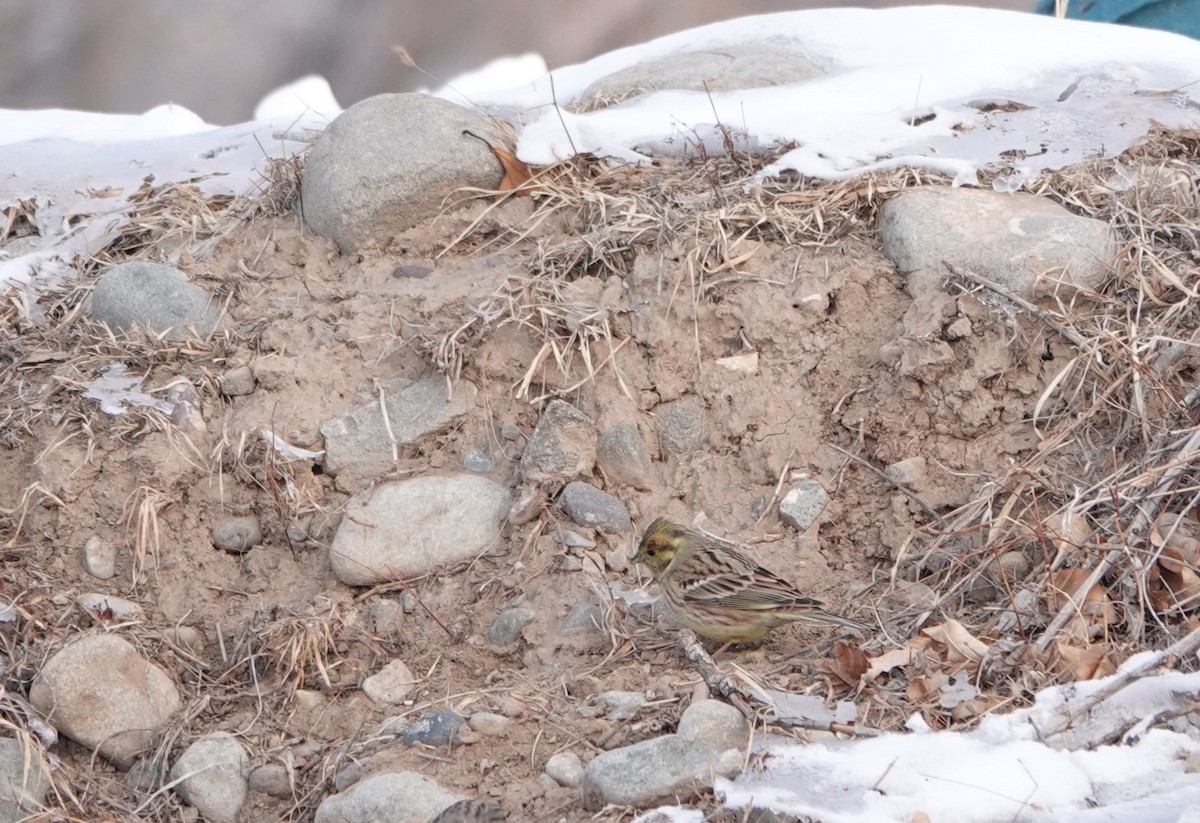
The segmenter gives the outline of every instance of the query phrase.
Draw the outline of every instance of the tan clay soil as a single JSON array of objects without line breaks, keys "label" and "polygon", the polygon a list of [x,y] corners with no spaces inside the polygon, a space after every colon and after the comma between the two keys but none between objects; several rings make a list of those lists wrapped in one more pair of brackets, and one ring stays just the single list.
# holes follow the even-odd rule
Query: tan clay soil
[{"label": "tan clay soil", "polygon": [[[493,209],[481,203],[409,232],[390,250],[353,260],[302,228],[297,216],[260,217],[234,230],[208,259],[180,262],[194,281],[230,298],[228,333],[211,344],[106,343],[95,330],[80,329],[79,345],[95,357],[40,365],[45,390],[24,399],[30,429],[12,434],[0,452],[0,501],[19,506],[20,531],[7,530],[3,591],[32,619],[9,686],[26,687],[40,659],[94,623],[73,601],[88,590],[121,595],[145,608],[145,621],[120,629],[182,685],[186,708],[158,755],[166,766],[199,734],[225,729],[243,738],[255,764],[285,763],[295,768],[296,799],[251,793],[244,820],[307,820],[341,774],[413,769],[464,795],[492,798],[516,821],[585,820],[575,788],[549,788],[540,776],[547,757],[567,749],[583,757],[669,731],[700,682],[664,625],[643,611],[599,599],[606,582],[649,586],[647,574],[629,564],[637,535],[595,536],[597,549],[573,554],[561,541],[562,528],[577,530],[549,497],[540,516],[467,566],[368,590],[345,587],[331,576],[327,547],[355,480],[324,476],[308,462],[283,464],[259,436],[269,429],[298,447],[320,450],[319,423],[377,397],[378,386],[433,375],[431,348],[501,286],[525,281],[545,248],[567,244],[590,226],[564,209],[508,248],[495,241],[504,225],[524,225],[535,204],[518,199]],[[547,337],[537,324],[475,325],[464,334],[462,375],[481,390],[463,424],[404,451],[389,478],[461,471],[464,453],[479,447],[495,461],[494,479],[515,486],[517,470],[499,430],[510,421],[528,438],[544,397],[561,394],[604,428],[620,420],[635,421],[655,460],[644,489],[614,487],[598,474],[588,479],[624,500],[638,529],[660,514],[689,523],[702,512],[708,529],[746,544],[766,564],[848,615],[876,625],[890,614],[882,593],[899,551],[928,512],[846,452],[880,469],[911,456],[927,458],[927,476],[915,491],[927,506],[946,512],[1036,444],[1027,418],[1064,352],[1035,322],[1001,316],[967,293],[916,306],[865,230],[823,247],[746,240],[747,259],[708,279],[702,295],[682,253],[668,245],[627,249],[610,270],[598,265],[563,288],[606,311],[611,337],[590,341],[593,378],[576,348],[564,374],[548,356],[521,397],[517,392]],[[153,390],[182,375],[202,393],[204,429],[172,426],[150,411],[110,417],[79,396],[79,386],[122,355]],[[857,640],[835,628],[788,627],[758,648],[726,652],[723,658],[778,688],[844,699],[816,669],[836,639]],[[516,719],[504,735],[442,748],[406,747],[378,733],[384,719],[444,709],[496,711]],[[62,800],[67,814],[122,819],[149,795],[127,789],[124,775],[67,740],[60,777],[81,803]],[[706,428],[702,448],[684,458],[658,459],[654,417],[658,404],[689,396],[702,404]],[[819,525],[800,535],[777,518],[778,496],[808,474],[831,492]],[[394,657],[422,678],[409,706],[388,710],[372,704],[358,685]],[[212,547],[210,527],[224,517],[253,513],[263,522],[265,542],[240,557]],[[579,711],[595,693],[616,689],[648,691],[656,701],[628,722]],[[486,638],[492,620],[518,599],[537,614],[514,649],[497,649]],[[117,578],[101,582],[82,570],[80,549],[93,534],[120,547]],[[561,634],[563,618],[580,602],[599,602],[609,624],[604,631]],[[259,382],[250,396],[223,398],[216,377],[247,364]],[[179,801],[166,791],[139,814],[168,820],[180,813]],[[758,373],[735,372],[715,361],[755,351]],[[904,640],[882,629],[864,645],[875,654]],[[204,646],[191,649],[174,638],[179,625],[200,630]],[[383,599],[406,605],[399,623],[378,618]],[[959,319],[960,338],[933,349],[926,344]],[[436,256],[487,209],[482,225],[462,243]],[[396,276],[401,263],[434,267],[427,277]],[[608,810],[601,819],[628,819],[629,811]]]}]

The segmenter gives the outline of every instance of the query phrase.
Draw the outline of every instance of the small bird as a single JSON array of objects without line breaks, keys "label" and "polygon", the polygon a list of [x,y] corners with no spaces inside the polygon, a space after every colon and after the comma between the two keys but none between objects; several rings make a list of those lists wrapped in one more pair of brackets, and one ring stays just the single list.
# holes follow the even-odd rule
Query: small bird
[{"label": "small bird", "polygon": [[476,799],[469,799],[456,802],[445,809],[432,819],[429,823],[504,823],[506,817],[502,811],[493,805],[484,801]]},{"label": "small bird", "polygon": [[648,526],[640,542],[636,560],[649,566],[662,590],[666,604],[679,623],[704,637],[729,645],[762,641],[773,629],[790,622],[808,621],[830,623],[870,633],[871,627],[826,611],[820,601],[806,596],[784,579],[759,565],[750,557],[703,534],[686,528],[660,517]]}]

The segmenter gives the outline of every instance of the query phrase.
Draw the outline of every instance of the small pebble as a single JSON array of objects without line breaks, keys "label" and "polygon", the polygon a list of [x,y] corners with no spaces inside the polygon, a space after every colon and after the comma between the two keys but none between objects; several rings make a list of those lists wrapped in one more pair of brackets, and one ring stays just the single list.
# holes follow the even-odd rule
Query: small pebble
[{"label": "small pebble", "polygon": [[469,451],[463,456],[463,465],[467,470],[478,473],[486,473],[493,470],[494,465],[490,458],[481,450],[476,448]]},{"label": "small pebble", "polygon": [[403,661],[396,659],[391,661],[378,672],[362,681],[362,690],[376,703],[387,705],[401,704],[415,689],[417,682],[408,667]]},{"label": "small pebble", "polygon": [[530,609],[520,608],[512,608],[500,613],[493,623],[488,632],[488,640],[496,645],[507,646],[517,641],[524,627],[536,618],[536,613]]},{"label": "small pebble", "polygon": [[743,714],[736,708],[719,700],[707,699],[692,703],[683,713],[679,721],[677,732],[681,737],[708,744],[718,751],[724,751],[728,749],[742,749],[749,744],[751,730]]},{"label": "small pebble", "polygon": [[252,791],[280,798],[291,798],[293,794],[287,768],[280,764],[266,764],[253,769],[249,776],[249,786]]},{"label": "small pebble", "polygon": [[117,545],[94,535],[86,541],[83,550],[83,564],[86,572],[96,578],[106,580],[112,578],[116,574],[117,551]]},{"label": "small pebble", "polygon": [[251,395],[255,389],[257,383],[252,370],[249,366],[240,366],[226,372],[218,379],[219,389],[222,395],[229,397]]},{"label": "small pebble", "polygon": [[228,552],[240,554],[259,544],[263,537],[260,524],[257,517],[251,516],[225,518],[217,523],[211,528],[213,546]]},{"label": "small pebble", "polygon": [[489,712],[478,712],[471,715],[468,721],[469,727],[474,731],[486,736],[501,736],[508,733],[512,725],[512,720],[502,715]]},{"label": "small pebble", "polygon": [[77,599],[77,604],[95,619],[104,622],[123,622],[143,619],[145,615],[141,606],[123,598],[100,593],[87,593],[80,595]]},{"label": "small pebble", "polygon": [[574,788],[579,786],[582,780],[584,769],[582,762],[578,755],[572,752],[564,751],[551,756],[547,761],[545,767],[545,773],[562,786]]},{"label": "small pebble", "polygon": [[404,731],[402,735],[402,741],[407,745],[421,744],[435,746],[446,745],[456,739],[457,733],[464,722],[463,717],[452,711],[440,711],[425,715],[412,722]]},{"label": "small pebble", "polygon": [[802,482],[788,492],[779,504],[779,512],[781,519],[802,533],[815,523],[828,502],[828,494],[818,481],[810,479]]}]

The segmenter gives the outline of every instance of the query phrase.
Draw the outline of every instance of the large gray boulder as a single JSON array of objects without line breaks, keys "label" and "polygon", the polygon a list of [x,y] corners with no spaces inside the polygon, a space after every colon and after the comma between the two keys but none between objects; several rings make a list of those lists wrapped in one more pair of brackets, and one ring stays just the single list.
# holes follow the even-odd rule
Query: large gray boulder
[{"label": "large gray boulder", "polygon": [[463,188],[493,189],[499,184],[504,170],[487,144],[463,132],[472,132],[498,148],[503,144],[485,117],[461,106],[421,94],[385,94],[369,98],[350,107],[332,122],[307,156],[302,184],[304,219],[315,232],[335,240],[343,253],[353,252],[370,243],[386,244],[397,234],[441,212],[449,196]]}]

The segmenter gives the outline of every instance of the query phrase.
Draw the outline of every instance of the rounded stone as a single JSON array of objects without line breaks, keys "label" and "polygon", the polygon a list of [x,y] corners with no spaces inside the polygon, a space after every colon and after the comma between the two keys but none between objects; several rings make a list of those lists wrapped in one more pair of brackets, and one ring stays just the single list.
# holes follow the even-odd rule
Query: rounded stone
[{"label": "rounded stone", "polygon": [[176,791],[211,823],[235,823],[248,792],[249,761],[245,751],[236,738],[226,732],[216,732],[200,738],[185,750],[171,770],[171,779],[177,782]]},{"label": "rounded stone", "polygon": [[213,545],[218,548],[231,553],[241,554],[262,542],[263,537],[260,523],[257,517],[252,516],[232,517],[221,520],[213,526],[211,531]]},{"label": "rounded stone", "polygon": [[730,749],[743,749],[749,744],[751,729],[743,714],[733,706],[718,700],[707,699],[693,702],[683,713],[678,724],[677,733],[682,737],[700,742],[706,743],[719,751]]},{"label": "rounded stone", "polygon": [[379,672],[363,680],[362,689],[376,703],[393,705],[402,703],[413,691],[417,683],[416,679],[403,661],[397,659],[391,661]]},{"label": "rounded stone", "polygon": [[631,527],[630,515],[624,503],[618,498],[585,482],[576,481],[566,484],[560,496],[560,503],[567,514],[578,525],[596,528],[603,532],[614,534],[629,531]]},{"label": "rounded stone", "polygon": [[144,659],[130,643],[113,634],[92,634],[84,637],[66,646],[51,657],[37,674],[30,690],[30,701],[55,728],[127,769],[139,755],[153,744],[156,732],[182,704],[177,688],[163,669]]},{"label": "rounded stone", "polygon": [[469,561],[500,542],[500,524],[511,503],[508,488],[481,476],[464,474],[446,477],[428,476],[381,484],[351,499],[330,548],[331,567],[338,580],[346,585],[360,586],[422,575],[441,565]]},{"label": "rounded stone", "polygon": [[99,579],[110,579],[116,574],[117,554],[117,547],[115,543],[105,540],[94,534],[85,543],[82,554],[83,565],[88,574]]},{"label": "rounded stone", "polygon": [[183,272],[172,266],[146,262],[130,262],[111,267],[99,277],[85,304],[85,310],[89,316],[117,331],[126,331],[139,327],[156,334],[167,332],[172,337],[182,336],[189,325],[202,335],[207,335],[216,329],[221,313],[219,305],[206,290],[190,282]]},{"label": "rounded stone", "polygon": [[504,170],[488,145],[503,145],[486,118],[464,107],[422,94],[383,94],[363,100],[347,109],[332,122],[308,154],[301,186],[305,220],[317,234],[333,238],[343,253],[353,252],[370,243],[386,243],[399,233],[441,212],[447,197],[464,188],[492,189],[499,184]]},{"label": "rounded stone", "polygon": [[578,755],[573,752],[566,751],[550,756],[545,765],[545,773],[560,785],[574,788],[580,785],[584,771],[584,766]]}]

